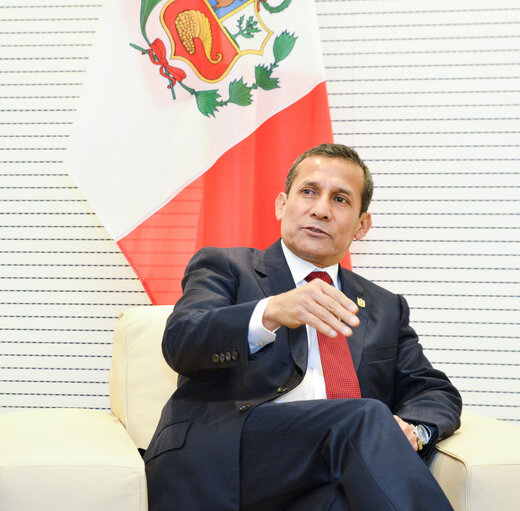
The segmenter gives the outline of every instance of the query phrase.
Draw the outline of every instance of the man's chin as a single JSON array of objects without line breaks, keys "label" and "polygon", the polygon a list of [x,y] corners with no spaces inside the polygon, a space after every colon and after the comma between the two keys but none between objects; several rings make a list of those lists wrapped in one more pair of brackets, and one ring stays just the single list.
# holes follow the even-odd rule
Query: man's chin
[{"label": "man's chin", "polygon": [[299,257],[319,267],[325,267],[334,264],[335,258],[330,252],[326,250],[326,247],[318,246],[309,246],[309,243],[304,246],[297,247],[292,251]]}]

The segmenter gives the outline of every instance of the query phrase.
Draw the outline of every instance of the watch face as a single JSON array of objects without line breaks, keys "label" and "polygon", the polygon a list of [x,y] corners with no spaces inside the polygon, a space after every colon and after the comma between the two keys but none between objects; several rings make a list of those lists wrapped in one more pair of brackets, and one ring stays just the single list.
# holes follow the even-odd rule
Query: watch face
[{"label": "watch face", "polygon": [[417,431],[418,437],[423,444],[425,444],[429,441],[429,437],[428,432],[424,426],[422,425],[418,425],[417,427]]}]

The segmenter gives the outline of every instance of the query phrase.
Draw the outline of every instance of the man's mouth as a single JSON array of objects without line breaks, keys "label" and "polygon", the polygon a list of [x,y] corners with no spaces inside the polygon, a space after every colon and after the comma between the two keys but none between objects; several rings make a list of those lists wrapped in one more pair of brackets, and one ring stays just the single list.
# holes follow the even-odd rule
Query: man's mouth
[{"label": "man's mouth", "polygon": [[319,228],[311,226],[307,226],[309,227],[304,227],[303,229],[309,232],[314,234],[319,235],[329,236],[328,233]]}]

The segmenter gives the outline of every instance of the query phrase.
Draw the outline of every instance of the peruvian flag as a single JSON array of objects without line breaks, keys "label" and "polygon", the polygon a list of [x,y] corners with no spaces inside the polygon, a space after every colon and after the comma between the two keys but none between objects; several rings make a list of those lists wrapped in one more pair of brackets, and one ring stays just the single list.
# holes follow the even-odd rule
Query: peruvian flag
[{"label": "peruvian flag", "polygon": [[180,295],[183,271],[191,256],[202,246],[247,246],[265,248],[279,237],[280,228],[274,214],[274,200],[283,187],[289,167],[299,154],[316,144],[333,141],[317,24],[313,0],[122,0],[105,2],[91,58],[67,164],[69,172],[134,269],[153,304],[174,304]]}]

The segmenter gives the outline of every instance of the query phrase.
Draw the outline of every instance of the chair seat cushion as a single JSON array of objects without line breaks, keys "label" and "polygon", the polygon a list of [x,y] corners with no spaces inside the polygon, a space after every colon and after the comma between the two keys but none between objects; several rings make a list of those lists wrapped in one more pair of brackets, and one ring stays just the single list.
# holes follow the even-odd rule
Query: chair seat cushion
[{"label": "chair seat cushion", "polygon": [[37,509],[41,511],[101,511],[119,509],[127,511],[146,511],[147,507],[145,474],[143,462],[135,446],[118,420],[113,416],[103,411],[78,409],[37,409],[0,415],[0,509],[10,510],[23,509]]}]

